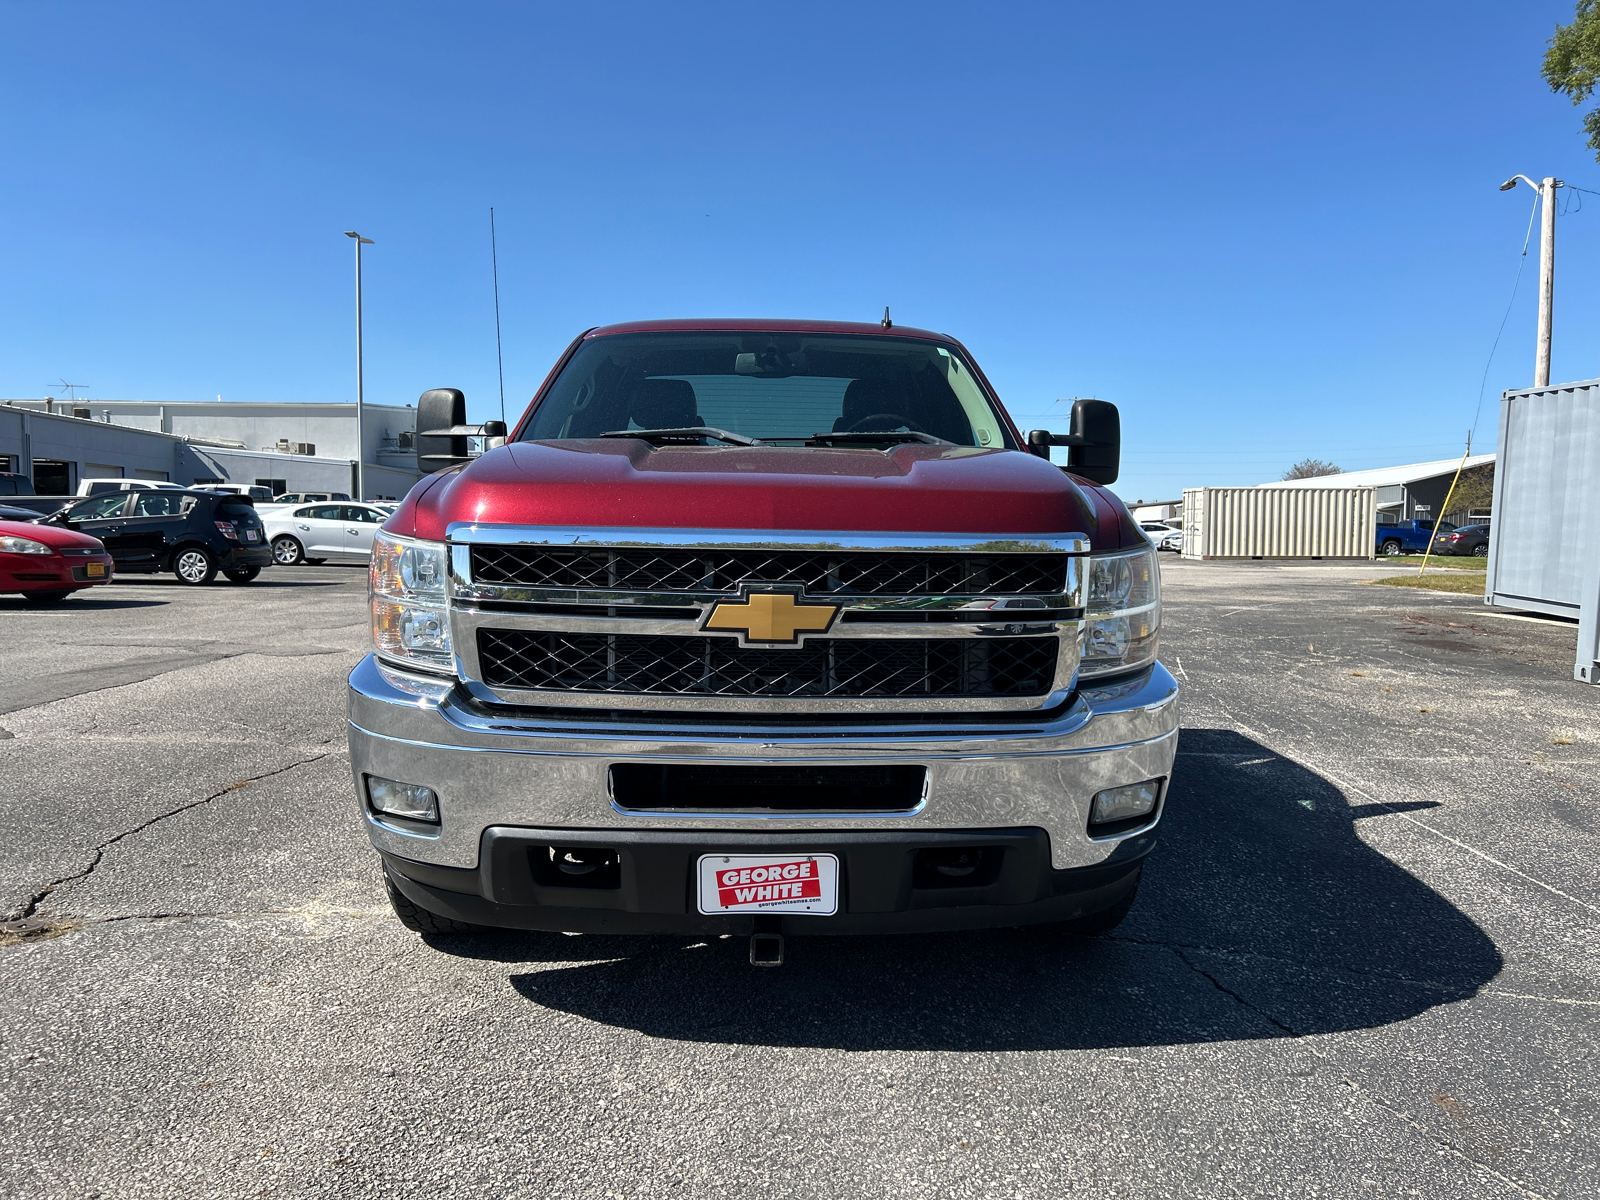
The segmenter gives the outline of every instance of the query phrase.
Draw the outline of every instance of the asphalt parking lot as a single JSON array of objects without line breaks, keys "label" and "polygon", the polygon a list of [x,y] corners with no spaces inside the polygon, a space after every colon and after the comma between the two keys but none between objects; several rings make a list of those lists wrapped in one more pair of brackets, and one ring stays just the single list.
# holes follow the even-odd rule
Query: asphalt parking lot
[{"label": "asphalt parking lot", "polygon": [[743,942],[529,935],[423,941],[393,920],[355,815],[344,749],[343,677],[365,651],[364,573],[359,567],[272,568],[256,584],[192,589],[136,577],[43,611],[0,597],[5,669],[0,686],[0,908],[44,931],[0,948],[0,1194],[18,1197],[864,1197],[1253,1196],[1586,1197],[1600,1193],[1600,911],[1596,693],[1570,681],[1573,627],[1491,614],[1474,598],[1363,586],[1393,568],[1174,563],[1167,558],[1165,661],[1185,686],[1183,735],[1169,809],[1133,915],[1110,937],[1086,941],[1040,931],[794,942],[781,970],[749,968]]}]

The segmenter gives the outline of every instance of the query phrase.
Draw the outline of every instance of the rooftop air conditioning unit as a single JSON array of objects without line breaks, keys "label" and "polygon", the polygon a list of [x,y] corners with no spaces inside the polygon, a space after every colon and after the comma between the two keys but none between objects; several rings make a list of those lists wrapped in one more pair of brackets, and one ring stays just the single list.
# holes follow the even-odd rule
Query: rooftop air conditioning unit
[{"label": "rooftop air conditioning unit", "polygon": [[314,443],[289,443],[289,453],[307,456],[315,456],[316,452],[316,447]]},{"label": "rooftop air conditioning unit", "polygon": [[92,420],[92,409],[85,407],[74,407],[72,410],[72,417],[79,419]]},{"label": "rooftop air conditioning unit", "polygon": [[285,438],[279,438],[276,443],[276,452],[286,454],[291,452],[290,447],[290,442]]}]

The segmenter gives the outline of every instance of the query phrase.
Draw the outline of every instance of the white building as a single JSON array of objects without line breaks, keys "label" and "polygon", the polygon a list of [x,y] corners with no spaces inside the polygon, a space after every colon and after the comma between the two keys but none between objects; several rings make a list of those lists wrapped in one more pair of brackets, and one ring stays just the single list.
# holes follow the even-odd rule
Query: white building
[{"label": "white building", "polygon": [[[280,491],[331,490],[355,494],[357,447],[355,405],[337,403],[277,403],[17,400],[0,401],[0,469],[28,474],[41,494],[73,491],[79,479],[104,476],[157,479],[188,484],[218,482],[258,484]],[[414,448],[415,408],[365,404],[361,455],[366,474],[366,499],[403,496],[420,476]]]}]

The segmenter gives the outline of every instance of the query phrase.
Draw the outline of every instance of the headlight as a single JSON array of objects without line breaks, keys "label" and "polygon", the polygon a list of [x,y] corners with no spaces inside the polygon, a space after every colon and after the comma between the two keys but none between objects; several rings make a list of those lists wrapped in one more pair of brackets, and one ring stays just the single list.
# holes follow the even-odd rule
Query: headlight
[{"label": "headlight", "polygon": [[1133,551],[1090,557],[1089,588],[1080,679],[1102,676],[1143,666],[1156,658],[1160,615],[1159,571],[1153,546]]},{"label": "headlight", "polygon": [[411,539],[380,532],[374,538],[370,566],[370,588],[373,640],[377,653],[394,661],[435,671],[453,672],[453,660],[445,585],[447,552],[443,543]]},{"label": "headlight", "polygon": [[0,551],[20,554],[41,555],[48,555],[53,553],[51,547],[44,543],[29,538],[12,535],[0,536]]}]

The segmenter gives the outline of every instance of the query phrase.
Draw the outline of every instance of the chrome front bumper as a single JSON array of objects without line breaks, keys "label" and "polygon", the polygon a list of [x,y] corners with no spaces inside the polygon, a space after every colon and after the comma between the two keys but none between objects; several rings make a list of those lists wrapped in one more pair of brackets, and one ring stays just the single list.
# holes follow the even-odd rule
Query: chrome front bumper
[{"label": "chrome front bumper", "polygon": [[[368,655],[349,676],[348,738],[359,809],[375,849],[400,858],[452,868],[476,868],[485,830],[509,826],[580,830],[736,831],[742,842],[768,831],[788,834],[810,830],[926,833],[939,830],[1037,827],[1048,831],[1053,869],[1086,867],[1129,856],[1159,820],[1166,796],[1148,824],[1107,839],[1088,836],[1089,804],[1096,791],[1171,775],[1177,740],[1177,684],[1159,663],[1120,683],[1079,689],[1070,702],[1046,714],[917,717],[852,725],[846,716],[827,723],[797,720],[793,725],[743,723],[736,714],[707,714],[703,720],[593,719],[580,715],[505,715],[475,705],[448,682],[397,672]],[[609,766],[621,762],[696,762],[711,758],[740,763],[858,764],[865,761],[926,766],[929,780],[924,802],[915,812],[886,815],[646,814],[618,809],[608,795]],[[432,788],[439,796],[441,824],[428,826],[379,817],[367,807],[363,777],[368,774]]]}]

